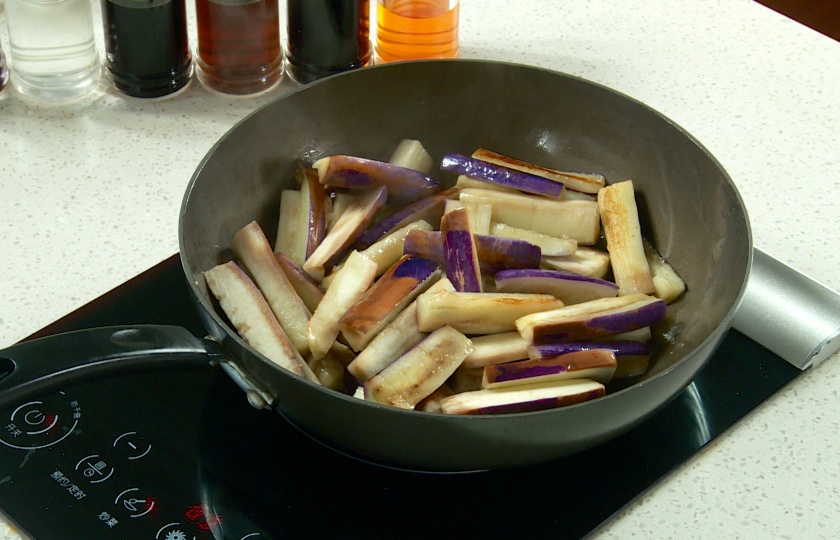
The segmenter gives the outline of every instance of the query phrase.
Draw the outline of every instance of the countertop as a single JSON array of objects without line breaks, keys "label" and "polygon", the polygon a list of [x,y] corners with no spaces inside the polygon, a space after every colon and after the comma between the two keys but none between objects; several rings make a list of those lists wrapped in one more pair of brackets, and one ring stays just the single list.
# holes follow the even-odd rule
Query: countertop
[{"label": "countertop", "polygon": [[[833,226],[840,212],[840,68],[840,44],[750,0],[671,0],[483,1],[466,0],[461,7],[462,56],[525,63],[574,74],[613,87],[659,110],[698,138],[729,171],[744,199],[750,215],[756,246],[836,290],[840,289],[840,238]],[[105,84],[75,103],[51,105],[27,101],[8,86],[0,95],[0,241],[4,255],[0,279],[0,347],[10,345],[177,252],[177,223],[181,197],[193,170],[216,139],[250,111],[297,86],[289,81],[261,96],[234,98],[212,93],[195,80],[185,91],[167,100],[145,101],[123,97]],[[593,538],[602,539],[729,538],[836,538],[840,525],[840,362],[836,356],[808,371],[609,522]],[[0,39],[8,56],[9,47],[3,8],[0,2]],[[19,538],[13,530],[0,525],[1,539]]]}]

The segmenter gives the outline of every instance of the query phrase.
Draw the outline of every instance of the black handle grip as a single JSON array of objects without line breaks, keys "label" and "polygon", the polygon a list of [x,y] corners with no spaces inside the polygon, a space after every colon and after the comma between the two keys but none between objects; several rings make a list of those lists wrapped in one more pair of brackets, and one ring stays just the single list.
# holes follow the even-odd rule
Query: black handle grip
[{"label": "black handle grip", "polygon": [[94,379],[152,370],[180,369],[206,367],[216,352],[209,349],[207,342],[197,338],[184,328],[164,325],[137,325],[93,328],[49,336],[20,343],[0,351],[0,365],[7,374],[0,380],[0,410],[5,410],[25,400]]}]

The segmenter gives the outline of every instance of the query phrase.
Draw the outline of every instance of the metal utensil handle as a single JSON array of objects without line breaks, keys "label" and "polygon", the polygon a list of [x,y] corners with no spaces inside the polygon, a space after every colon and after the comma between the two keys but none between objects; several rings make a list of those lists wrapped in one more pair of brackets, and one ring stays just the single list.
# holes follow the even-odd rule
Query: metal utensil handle
[{"label": "metal utensil handle", "polygon": [[834,354],[840,347],[840,294],[772,257],[763,251],[755,249],[748,285],[740,306],[733,320],[733,327],[798,368],[803,370],[818,364]]},{"label": "metal utensil handle", "polygon": [[21,343],[0,351],[0,372],[6,373],[0,380],[0,410],[8,408],[29,397],[41,395],[96,378],[133,373],[150,370],[195,368],[207,366],[213,355],[205,342],[197,338],[184,328],[164,325],[137,325],[93,328],[48,336]]}]

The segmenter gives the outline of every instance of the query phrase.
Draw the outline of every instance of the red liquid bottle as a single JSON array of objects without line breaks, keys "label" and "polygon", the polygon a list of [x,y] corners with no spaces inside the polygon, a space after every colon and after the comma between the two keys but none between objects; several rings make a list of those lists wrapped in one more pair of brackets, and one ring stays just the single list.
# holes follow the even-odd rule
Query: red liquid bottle
[{"label": "red liquid bottle", "polygon": [[268,89],[278,82],[282,74],[283,58],[280,41],[278,0],[196,0],[196,13],[198,24],[198,42],[197,53],[198,77],[207,87],[223,93],[240,95],[256,93]]}]

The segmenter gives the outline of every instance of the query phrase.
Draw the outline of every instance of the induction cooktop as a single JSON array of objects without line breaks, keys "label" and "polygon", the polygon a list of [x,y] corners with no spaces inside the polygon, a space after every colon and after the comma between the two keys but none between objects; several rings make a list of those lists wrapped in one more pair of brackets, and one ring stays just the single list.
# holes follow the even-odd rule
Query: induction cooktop
[{"label": "induction cooktop", "polygon": [[[505,470],[455,474],[405,472],[360,461],[336,451],[308,437],[276,413],[250,408],[243,392],[216,366],[197,371],[146,373],[91,382],[39,397],[0,414],[0,511],[25,534],[36,539],[148,539],[165,540],[299,538],[343,538],[518,537],[585,538],[802,372],[735,330],[730,330],[718,351],[692,383],[677,398],[650,419],[616,439],[588,451],[545,464]],[[200,337],[204,334],[187,289],[177,254],[30,337],[93,326],[150,323],[181,325]]]}]

